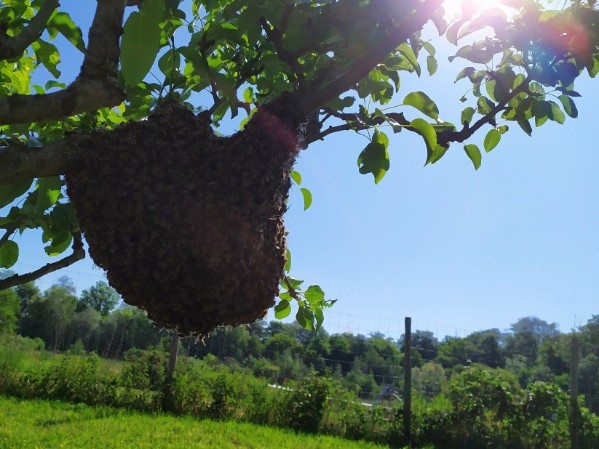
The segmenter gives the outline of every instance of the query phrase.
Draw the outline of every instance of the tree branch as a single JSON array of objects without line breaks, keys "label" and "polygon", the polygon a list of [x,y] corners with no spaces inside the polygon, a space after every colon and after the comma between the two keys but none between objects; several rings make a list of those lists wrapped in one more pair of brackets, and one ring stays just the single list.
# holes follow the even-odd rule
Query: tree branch
[{"label": "tree branch", "polygon": [[445,146],[453,142],[463,142],[469,138],[484,125],[490,122],[498,113],[502,111],[509,102],[518,95],[526,91],[529,87],[530,82],[533,78],[533,76],[529,74],[525,80],[513,90],[509,94],[502,102],[500,102],[471,126],[468,124],[463,125],[463,128],[459,131],[444,131],[438,133],[438,143],[443,146]]},{"label": "tree branch", "polygon": [[120,52],[119,47],[119,39],[122,32],[122,24],[126,0],[98,0],[95,16],[89,32],[89,41],[83,64],[79,76],[71,85],[61,91],[39,95],[23,95],[17,94],[0,99],[0,124],[24,123],[45,120],[58,120],[76,114],[118,105],[125,99],[125,94],[117,83],[118,64]]},{"label": "tree branch", "polygon": [[74,134],[61,141],[52,142],[40,148],[27,148],[19,146],[11,146],[0,149],[0,185],[10,184],[18,180],[37,177],[51,176],[56,175],[63,174],[69,157],[76,152],[77,144],[80,140],[86,138],[86,136]]},{"label": "tree branch", "polygon": [[66,267],[84,258],[86,254],[83,246],[82,237],[80,232],[74,233],[73,250],[72,254],[58,261],[47,264],[35,271],[21,275],[14,275],[0,281],[0,291],[35,280],[45,275]]},{"label": "tree branch", "polygon": [[20,57],[27,47],[37,40],[44,30],[47,22],[56,8],[60,5],[58,0],[45,0],[39,10],[35,17],[33,17],[27,26],[16,36],[12,37],[4,35],[0,36],[0,60],[5,60]]},{"label": "tree branch", "polygon": [[406,41],[412,35],[422,28],[441,4],[443,0],[425,0],[416,7],[414,14],[406,14],[396,22],[392,24],[389,32],[379,44],[372,48],[364,58],[358,60],[342,73],[337,76],[333,76],[333,81],[324,87],[309,85],[302,89],[298,89],[294,95],[298,98],[300,111],[306,115],[337,97],[342,93],[350,89],[393,52],[401,43]]}]

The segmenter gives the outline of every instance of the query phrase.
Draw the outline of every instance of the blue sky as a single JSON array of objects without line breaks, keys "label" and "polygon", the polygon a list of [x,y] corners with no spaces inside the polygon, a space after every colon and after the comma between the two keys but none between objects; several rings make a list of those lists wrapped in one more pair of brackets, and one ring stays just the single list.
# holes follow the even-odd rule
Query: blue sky
[{"label": "blue sky", "polygon": [[[575,85],[583,97],[576,100],[580,116],[561,125],[548,123],[528,137],[515,125],[493,152],[483,155],[482,167],[476,172],[460,145],[454,145],[439,163],[424,168],[425,148],[421,140],[406,132],[390,137],[391,169],[379,185],[357,171],[356,158],[368,140],[350,132],[330,137],[311,146],[299,156],[297,167],[314,198],[313,206],[304,213],[301,194],[293,190],[286,220],[292,254],[293,276],[322,286],[329,298],[339,300],[325,317],[325,328],[334,331],[400,333],[404,316],[412,316],[415,328],[431,330],[440,336],[458,334],[495,327],[503,330],[522,316],[535,315],[549,322],[557,322],[564,333],[585,322],[599,310],[599,184],[596,173],[599,162],[599,147],[594,137],[599,91],[593,81],[585,77]],[[460,67],[444,61],[434,78],[403,76],[398,102],[412,90],[424,90],[438,103],[442,117],[457,122],[462,105],[458,100],[467,90],[467,83],[452,83]],[[74,279],[79,292],[102,278],[102,273],[89,258],[37,282],[44,289],[63,274]],[[49,261],[43,253],[39,235],[29,232],[20,240],[22,255],[15,268],[22,273]],[[438,58],[445,61],[452,50],[442,46]],[[485,132],[471,140],[480,145]],[[68,62],[74,71],[79,64]]]}]

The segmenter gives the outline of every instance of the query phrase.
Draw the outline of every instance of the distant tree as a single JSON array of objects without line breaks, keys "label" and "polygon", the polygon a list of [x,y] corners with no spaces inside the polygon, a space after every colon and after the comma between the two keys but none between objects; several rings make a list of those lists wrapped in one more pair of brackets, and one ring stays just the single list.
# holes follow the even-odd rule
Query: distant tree
[{"label": "distant tree", "polygon": [[511,325],[512,334],[506,337],[506,343],[505,347],[506,357],[523,356],[526,363],[529,368],[535,364],[538,356],[538,349],[542,342],[546,339],[560,334],[556,323],[549,323],[536,317],[525,317],[519,319],[517,322]]},{"label": "distant tree", "polygon": [[21,333],[32,338],[39,337],[46,343],[46,347],[54,350],[65,349],[65,331],[75,315],[77,304],[77,298],[71,293],[71,289],[63,287],[59,285],[53,285],[41,295],[35,296],[29,301],[26,308],[23,312],[23,316],[21,322]]},{"label": "distant tree", "polygon": [[40,289],[36,286],[34,282],[27,282],[29,283],[22,284],[15,287],[15,290],[21,302],[21,308],[22,310],[26,308],[29,301],[35,296],[41,294]]},{"label": "distant tree", "polygon": [[419,353],[423,360],[428,361],[435,359],[437,355],[438,351],[438,346],[439,342],[432,332],[428,331],[416,330],[412,336],[412,345]]},{"label": "distant tree", "polygon": [[74,344],[78,341],[82,341],[87,352],[99,352],[98,341],[98,335],[101,321],[105,318],[96,310],[92,308],[88,308],[77,312],[69,324],[66,334],[69,335],[68,346]]},{"label": "distant tree", "polygon": [[123,353],[132,348],[145,349],[157,345],[160,341],[162,335],[159,330],[151,320],[149,320],[145,312],[135,307],[128,306],[119,309],[104,317],[101,321],[98,331],[97,342],[98,352],[101,356],[118,359],[122,356]]},{"label": "distant tree", "polygon": [[80,298],[78,308],[80,309],[89,307],[95,309],[103,315],[106,315],[114,309],[121,300],[120,295],[104,281],[98,281],[95,285],[83,291]]},{"label": "distant tree", "polygon": [[18,295],[13,288],[0,291],[0,335],[5,334],[12,334],[16,332],[18,326],[20,313],[20,301]]},{"label": "distant tree", "polygon": [[60,277],[57,280],[55,285],[56,285],[63,288],[72,295],[76,295],[76,287],[73,281],[69,276],[64,275]]}]

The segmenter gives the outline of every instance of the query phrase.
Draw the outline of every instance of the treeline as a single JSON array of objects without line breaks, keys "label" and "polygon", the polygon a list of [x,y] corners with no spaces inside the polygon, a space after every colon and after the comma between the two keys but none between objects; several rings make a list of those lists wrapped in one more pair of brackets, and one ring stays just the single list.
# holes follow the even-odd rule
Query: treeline
[{"label": "treeline", "polygon": [[[376,332],[368,336],[347,333],[330,335],[323,329],[317,332],[308,331],[295,324],[259,321],[251,325],[234,328],[220,328],[202,343],[192,338],[181,340],[182,350],[200,359],[210,354],[224,364],[248,368],[255,375],[280,384],[290,379],[299,379],[312,372],[334,379],[366,400],[384,399],[403,387],[403,336],[395,340]],[[144,349],[168,345],[169,334],[152,323],[141,310],[122,305],[119,295],[102,280],[77,296],[71,279],[64,277],[55,285],[42,292],[32,282],[0,293],[0,333],[14,333],[43,340],[44,348],[55,351],[65,351],[75,345],[106,358],[121,359],[131,348]],[[554,323],[548,323],[536,317],[524,317],[513,324],[509,332],[492,329],[475,332],[463,338],[449,337],[439,340],[432,332],[419,330],[413,332],[411,352],[414,388],[426,399],[438,395],[452,374],[472,364],[481,364],[494,368],[503,368],[516,376],[522,388],[536,381],[552,382],[568,391],[570,373],[572,333],[562,334]],[[578,387],[587,407],[599,414],[599,314],[578,329],[576,333],[579,344]]]}]

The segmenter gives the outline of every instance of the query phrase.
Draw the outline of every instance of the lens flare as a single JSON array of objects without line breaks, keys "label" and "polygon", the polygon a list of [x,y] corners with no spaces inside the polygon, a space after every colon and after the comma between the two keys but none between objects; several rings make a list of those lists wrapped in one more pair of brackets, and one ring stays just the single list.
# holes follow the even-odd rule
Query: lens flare
[{"label": "lens flare", "polygon": [[505,5],[498,0],[444,0],[443,7],[445,11],[445,20],[450,21],[461,19],[470,19],[476,14],[486,9],[495,8],[505,9]]}]

